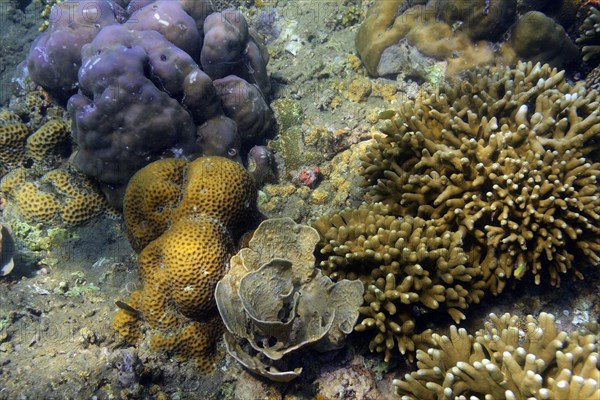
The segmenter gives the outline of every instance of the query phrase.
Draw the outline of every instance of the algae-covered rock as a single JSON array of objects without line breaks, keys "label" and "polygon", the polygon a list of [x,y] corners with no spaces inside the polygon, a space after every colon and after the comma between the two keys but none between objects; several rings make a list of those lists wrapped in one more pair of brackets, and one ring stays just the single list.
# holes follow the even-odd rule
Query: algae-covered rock
[{"label": "algae-covered rock", "polygon": [[251,371],[275,381],[289,381],[299,376],[302,371],[296,351],[307,346],[322,352],[342,347],[346,335],[350,333],[358,317],[358,308],[362,302],[363,286],[362,282],[344,280],[334,283],[315,267],[314,250],[320,236],[313,228],[295,223],[289,218],[265,220],[255,232],[247,248],[243,249],[231,259],[231,269],[217,285],[215,295],[218,309],[228,331],[223,337],[229,354]]}]

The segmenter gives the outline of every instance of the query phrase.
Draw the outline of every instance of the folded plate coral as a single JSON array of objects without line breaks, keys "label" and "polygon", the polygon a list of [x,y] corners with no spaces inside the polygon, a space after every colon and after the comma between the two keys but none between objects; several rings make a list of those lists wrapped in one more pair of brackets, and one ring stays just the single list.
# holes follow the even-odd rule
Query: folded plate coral
[{"label": "folded plate coral", "polygon": [[259,225],[248,245],[232,258],[230,270],[217,284],[215,295],[218,309],[228,331],[224,336],[227,352],[251,371],[275,381],[289,381],[299,376],[302,371],[298,354],[310,347],[322,352],[342,347],[346,335],[351,332],[358,316],[358,308],[362,302],[363,284],[357,281],[341,280],[334,283],[315,266],[314,248],[319,240],[319,234],[311,227],[294,223],[290,218],[268,219]]},{"label": "folded plate coral", "polygon": [[389,205],[394,215],[419,217],[432,220],[439,229],[460,232],[470,266],[482,269],[486,287],[494,293],[500,293],[509,278],[533,275],[537,284],[544,280],[559,286],[561,273],[582,277],[579,268],[587,264],[598,265],[600,261],[600,198],[597,187],[600,170],[600,113],[596,91],[587,90],[583,82],[572,85],[565,80],[564,72],[540,64],[520,63],[516,68],[494,67],[470,71],[459,82],[441,85],[438,92],[423,100],[403,104],[399,110],[381,113],[383,133],[363,158],[364,174],[370,186],[368,199]]},{"label": "folded plate coral", "polygon": [[433,335],[434,346],[426,351],[418,350],[417,355],[417,371],[406,375],[403,380],[393,381],[402,400],[469,399],[473,400],[484,399],[509,400],[536,399],[595,400],[600,398],[600,364],[598,339],[596,335],[584,335],[575,331],[571,332],[562,331],[551,314],[541,313],[539,317],[528,316],[524,319],[507,314],[500,316],[492,314],[484,328],[471,335],[464,329],[452,326],[449,336]]}]

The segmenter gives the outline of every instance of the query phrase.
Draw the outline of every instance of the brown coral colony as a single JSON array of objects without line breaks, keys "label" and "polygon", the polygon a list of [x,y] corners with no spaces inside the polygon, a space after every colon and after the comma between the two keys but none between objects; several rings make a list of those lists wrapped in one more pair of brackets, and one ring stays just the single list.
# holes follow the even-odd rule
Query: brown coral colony
[{"label": "brown coral colony", "polygon": [[365,203],[359,208],[320,218],[314,225],[321,235],[322,269],[333,279],[361,279],[366,289],[357,331],[373,332],[370,348],[390,358],[395,353],[410,353],[431,343],[431,333],[423,330],[423,313],[445,310],[457,323],[465,317],[462,312],[488,292],[498,294],[515,279],[532,279],[537,284],[544,282],[558,287],[562,274],[582,278],[581,266],[600,264],[600,198],[597,193],[597,181],[600,176],[598,145],[600,120],[595,91],[586,89],[583,83],[572,85],[565,81],[564,73],[545,65],[520,62],[516,68],[494,67],[469,71],[461,82],[443,84],[435,94],[380,114],[380,134],[362,159],[368,192]]}]

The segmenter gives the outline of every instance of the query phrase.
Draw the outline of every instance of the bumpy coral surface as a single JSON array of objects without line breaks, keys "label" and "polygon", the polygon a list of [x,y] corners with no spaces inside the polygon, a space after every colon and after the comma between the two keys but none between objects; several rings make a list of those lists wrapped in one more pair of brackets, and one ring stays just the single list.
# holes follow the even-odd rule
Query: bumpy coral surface
[{"label": "bumpy coral surface", "polygon": [[405,375],[404,380],[394,380],[398,393],[402,399],[434,400],[439,399],[540,399],[594,400],[600,398],[600,370],[598,338],[594,335],[585,335],[574,332],[561,331],[550,314],[543,313],[537,319],[529,315],[523,322],[518,317],[507,314],[502,316],[490,315],[491,321],[486,323],[484,328],[471,335],[466,330],[452,327],[449,336],[433,335],[435,345],[426,351],[417,351],[417,365],[418,371]]},{"label": "bumpy coral surface", "polygon": [[70,131],[64,121],[60,119],[53,119],[47,122],[27,138],[27,143],[26,148],[28,154],[34,162],[42,163],[46,162],[52,164],[51,158],[68,155],[70,152]]},{"label": "bumpy coral surface", "polygon": [[15,168],[21,167],[26,159],[26,141],[30,133],[27,127],[17,115],[6,110],[0,110],[0,176]]},{"label": "bumpy coral surface", "polygon": [[26,220],[31,222],[54,223],[61,221],[66,224],[75,225],[85,222],[107,210],[108,205],[102,194],[88,178],[75,170],[67,164],[56,169],[52,169],[40,177],[33,172],[24,168],[18,168],[5,175],[0,182],[0,191],[6,194],[9,200],[15,204],[18,210]]},{"label": "bumpy coral surface", "polygon": [[457,322],[465,318],[463,312],[472,302],[479,302],[482,292],[483,283],[480,270],[466,266],[467,258],[461,246],[461,234],[445,231],[430,221],[409,217],[399,218],[389,213],[389,208],[381,204],[367,205],[317,220],[314,225],[321,235],[320,251],[326,258],[321,263],[324,272],[335,280],[346,278],[362,281],[365,287],[364,303],[360,310],[361,317],[355,330],[372,332],[373,338],[370,343],[370,350],[384,353],[386,361],[399,353],[413,352],[417,346],[428,342],[430,331],[423,332],[418,316],[424,314],[431,319],[431,313],[439,310],[446,311]]},{"label": "bumpy coral surface", "polygon": [[390,205],[395,215],[410,215],[432,220],[440,229],[460,232],[470,265],[482,269],[487,287],[494,293],[501,292],[507,280],[533,274],[536,284],[543,279],[559,286],[560,275],[568,272],[579,277],[578,264],[600,264],[600,198],[597,194],[597,180],[600,175],[599,152],[600,121],[596,91],[587,91],[583,83],[572,86],[565,81],[563,73],[544,65],[527,63],[514,68],[491,68],[470,72],[460,84],[442,86],[438,93],[423,101],[404,104],[397,113],[383,113],[382,130],[386,135],[382,136],[363,159],[364,173],[370,187],[370,199]]},{"label": "bumpy coral surface", "polygon": [[234,244],[243,225],[253,217],[256,200],[256,192],[253,181],[240,164],[222,157],[202,157],[192,162],[175,159],[163,159],[150,164],[136,173],[127,188],[124,205],[125,221],[132,246],[139,252],[139,267],[142,289],[133,293],[129,303],[123,303],[113,322],[114,327],[124,339],[134,343],[142,338],[140,331],[142,323],[148,326],[150,346],[156,350],[168,351],[180,357],[197,359],[201,369],[206,371],[212,363],[215,343],[221,331],[220,321],[215,311],[214,290],[216,284],[226,271],[228,261],[235,249]]},{"label": "bumpy coral surface", "polygon": [[[534,11],[523,14],[507,33],[508,38],[502,46],[503,54],[505,60],[512,65],[516,64],[516,60],[525,60],[534,62],[550,63],[553,67],[562,68],[567,64],[577,58],[579,51],[577,47],[571,40],[562,27],[551,18],[540,12]],[[552,42],[552,46],[547,44]]]},{"label": "bumpy coral surface", "polygon": [[82,2],[76,1],[65,1],[54,4],[50,16],[52,23],[44,33],[36,39],[28,56],[27,63],[30,76],[36,82],[57,94],[68,94],[77,89],[77,76],[81,63],[81,49],[85,44],[90,42],[99,31],[105,26],[117,24],[120,18],[122,11],[113,1]]},{"label": "bumpy coral surface", "polygon": [[224,337],[227,351],[244,366],[254,372],[275,381],[289,381],[299,376],[302,370],[299,364],[299,352],[312,348],[325,351],[342,347],[345,336],[351,332],[358,316],[358,308],[362,302],[363,284],[356,281],[342,280],[334,283],[315,266],[314,248],[319,240],[319,234],[311,227],[294,223],[290,218],[264,220],[254,233],[248,247],[243,249],[231,259],[231,269],[217,285],[215,293],[218,309],[228,331]]},{"label": "bumpy coral surface", "polygon": [[[268,54],[253,37],[242,14],[231,10],[215,14],[209,0],[140,1],[130,2],[106,0],[89,3],[69,1],[56,3],[52,8],[49,28],[34,44],[28,57],[28,67],[33,81],[68,102],[68,109],[73,121],[73,136],[77,145],[74,163],[80,170],[97,180],[110,203],[120,209],[126,185],[135,172],[153,160],[171,157],[192,159],[202,155],[231,156],[230,151],[239,152],[240,141],[259,139],[272,125],[271,111],[263,97],[269,92],[269,80],[266,70]],[[214,130],[201,129],[204,123],[222,117],[224,113],[235,120]],[[223,98],[219,98],[213,79],[227,77],[220,86]],[[237,74],[232,84],[230,74]]]}]

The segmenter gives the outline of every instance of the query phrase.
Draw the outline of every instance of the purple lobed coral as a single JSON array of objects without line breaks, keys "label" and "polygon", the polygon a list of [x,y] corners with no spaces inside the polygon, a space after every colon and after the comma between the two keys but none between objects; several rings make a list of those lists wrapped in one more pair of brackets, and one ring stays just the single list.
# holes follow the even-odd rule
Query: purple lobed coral
[{"label": "purple lobed coral", "polygon": [[78,149],[73,161],[82,171],[98,180],[112,204],[120,208],[124,188],[132,174],[154,160],[172,156],[192,159],[203,154],[228,156],[241,162],[240,148],[249,148],[272,127],[272,114],[264,98],[270,88],[266,70],[267,54],[249,33],[247,23],[238,11],[213,13],[209,1],[199,0],[156,1],[138,0],[128,2],[104,0],[91,3],[68,1],[57,4],[53,9],[55,13],[71,12],[73,18],[52,20],[48,31],[37,40],[28,56],[28,69],[33,80],[48,90],[67,98],[72,95],[67,104],[73,123],[73,133]]}]

